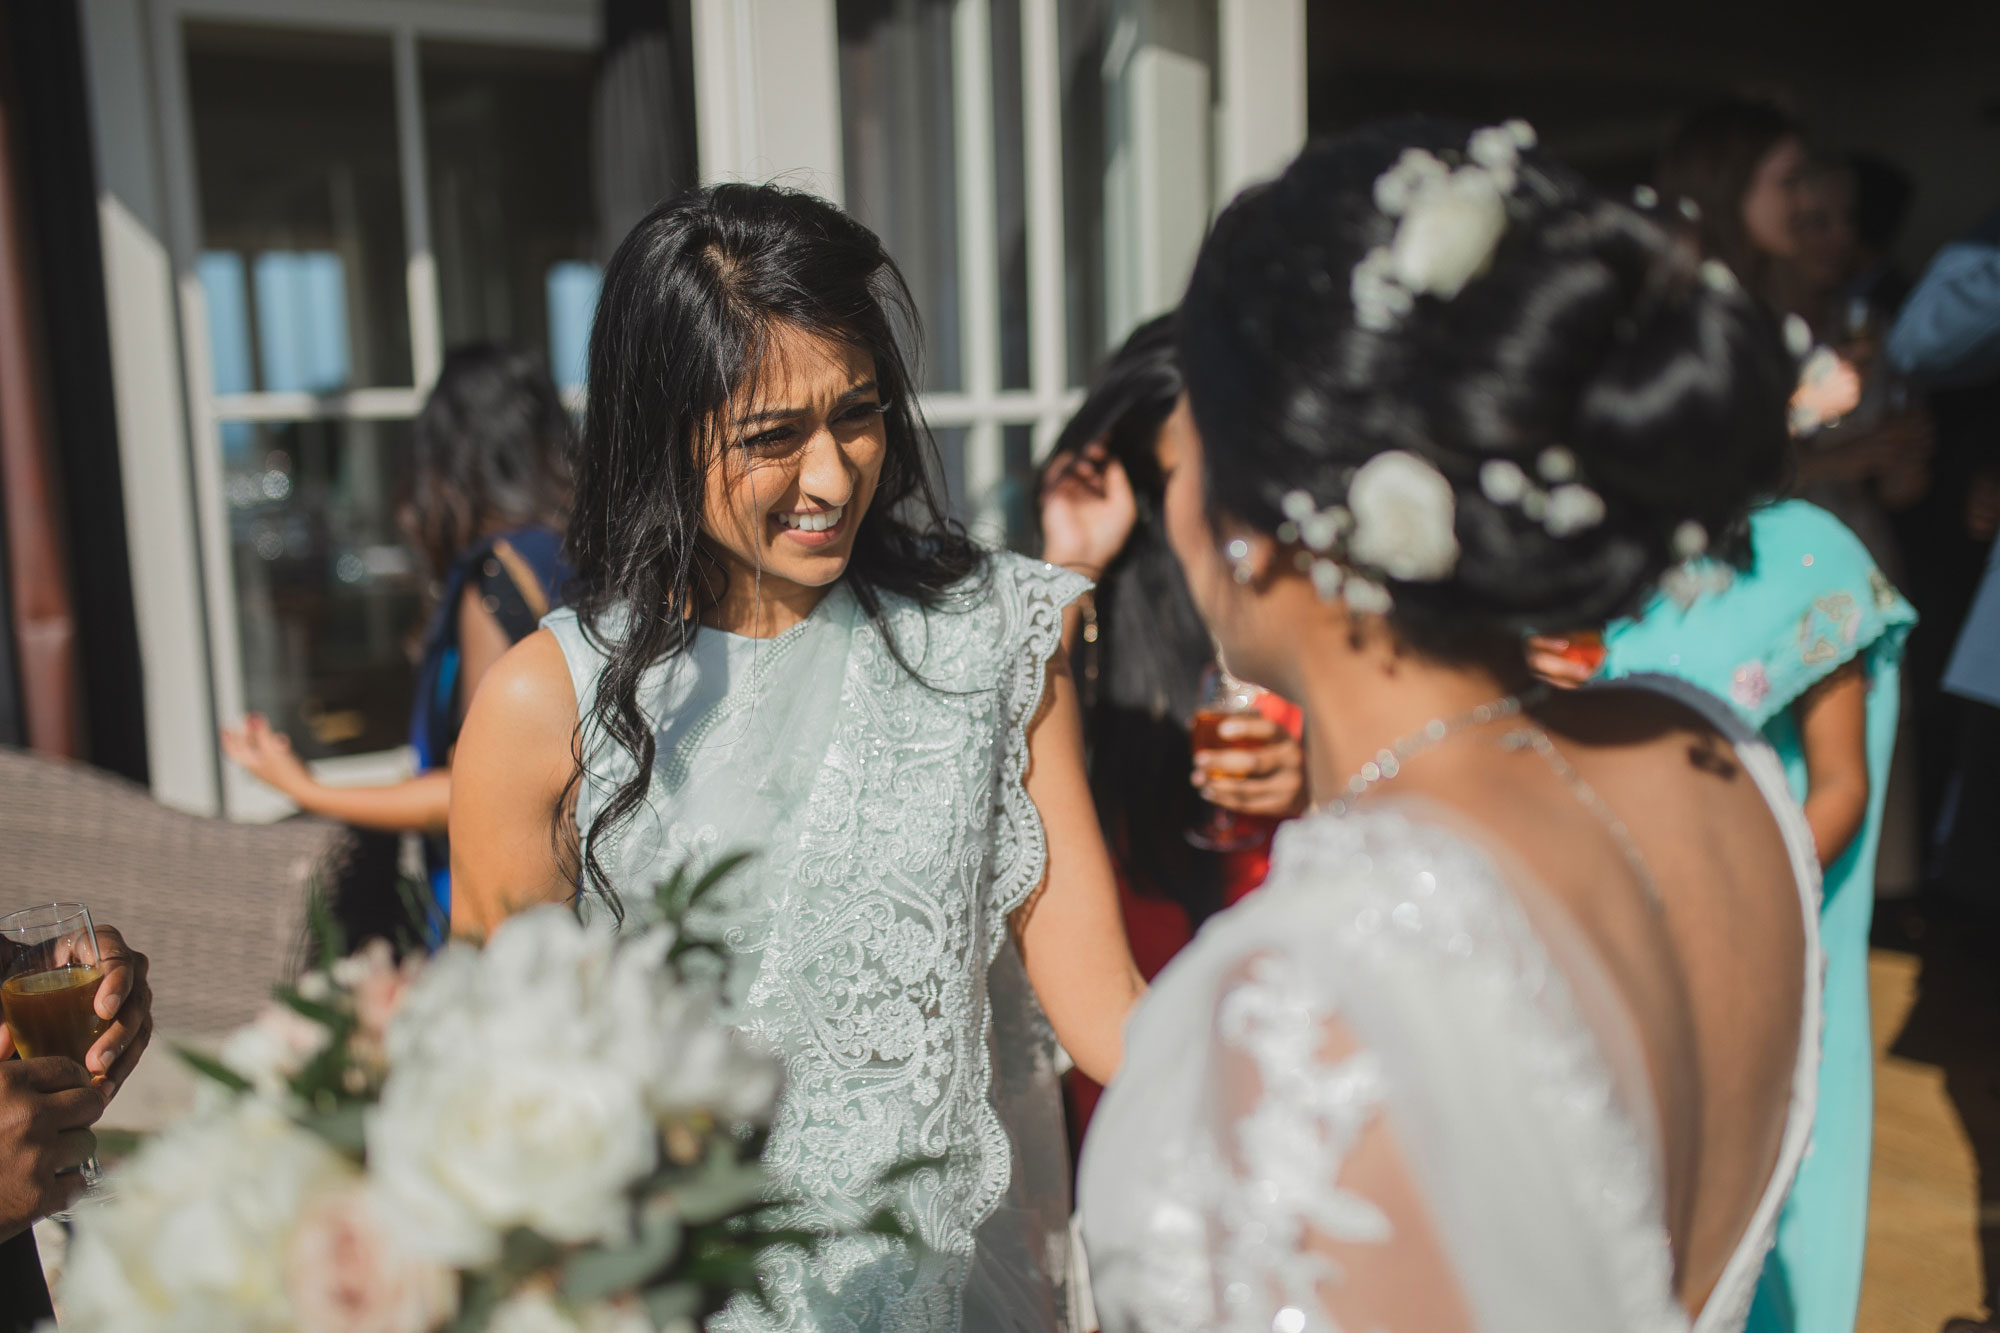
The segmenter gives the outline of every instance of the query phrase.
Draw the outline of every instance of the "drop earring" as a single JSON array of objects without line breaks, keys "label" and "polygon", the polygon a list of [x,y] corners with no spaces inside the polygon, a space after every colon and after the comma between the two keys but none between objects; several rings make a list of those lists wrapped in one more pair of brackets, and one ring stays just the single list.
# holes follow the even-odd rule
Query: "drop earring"
[{"label": "drop earring", "polygon": [[1241,538],[1230,540],[1226,548],[1226,553],[1229,559],[1232,578],[1237,584],[1246,586],[1252,582],[1255,576],[1250,560],[1250,547],[1248,542]]}]

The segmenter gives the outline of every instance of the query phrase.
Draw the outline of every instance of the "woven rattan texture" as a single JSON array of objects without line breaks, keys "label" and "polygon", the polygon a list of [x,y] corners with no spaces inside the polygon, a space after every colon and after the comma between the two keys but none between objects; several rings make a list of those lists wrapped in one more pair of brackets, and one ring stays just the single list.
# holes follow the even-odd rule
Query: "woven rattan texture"
[{"label": "woven rattan texture", "polygon": [[0,912],[53,901],[85,901],[97,922],[118,925],[133,946],[149,955],[158,1028],[173,1034],[220,1034],[252,1017],[291,965],[303,938],[309,888],[321,863],[340,841],[339,826],[303,817],[263,826],[190,816],[161,806],[141,787],[80,764],[53,761],[0,747]]}]

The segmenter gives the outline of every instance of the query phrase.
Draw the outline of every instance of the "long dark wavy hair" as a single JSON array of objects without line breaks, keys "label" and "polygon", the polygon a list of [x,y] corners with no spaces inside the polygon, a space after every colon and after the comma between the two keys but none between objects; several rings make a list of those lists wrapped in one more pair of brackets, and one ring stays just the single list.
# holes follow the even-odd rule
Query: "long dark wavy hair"
[{"label": "long dark wavy hair", "polygon": [[409,495],[397,514],[406,539],[422,555],[429,578],[437,581],[485,534],[499,528],[541,524],[560,528],[570,491],[567,456],[573,445],[572,422],[546,369],[535,353],[489,341],[459,345],[446,355],[437,381],[416,419]]},{"label": "long dark wavy hair", "polygon": [[1192,763],[1187,720],[1198,702],[1201,672],[1212,659],[1212,646],[1166,537],[1163,510],[1165,483],[1155,451],[1158,434],[1184,388],[1175,353],[1175,327],[1171,313],[1141,324],[1107,362],[1084,401],[1058,437],[1042,478],[1095,442],[1122,465],[1131,483],[1138,511],[1131,535],[1101,577],[1095,597],[1099,624],[1094,697],[1086,700],[1085,723],[1091,786],[1099,819],[1135,893],[1175,900],[1196,924],[1220,908],[1221,857],[1189,846],[1180,832],[1196,823],[1202,804],[1187,778]]},{"label": "long dark wavy hair", "polygon": [[656,752],[655,725],[638,703],[639,678],[649,667],[686,651],[699,631],[699,616],[723,596],[729,572],[703,535],[705,478],[737,443],[727,435],[726,407],[758,371],[773,328],[784,326],[865,349],[872,356],[884,411],[887,452],[843,577],[895,652],[882,615],[885,593],[929,605],[985,568],[985,556],[946,515],[936,447],[915,406],[916,378],[902,348],[920,346],[916,311],[902,275],[871,231],[819,197],[771,186],[724,184],[684,192],[651,212],[621,243],[606,268],[588,354],[588,407],[574,463],[575,491],[567,544],[575,578],[570,600],[585,631],[606,656],[593,705],[577,726],[571,788],[582,778],[586,735],[607,737],[636,761],[636,776],[620,785],[577,837],[576,882],[620,907],[597,853],[607,836],[643,806]]}]

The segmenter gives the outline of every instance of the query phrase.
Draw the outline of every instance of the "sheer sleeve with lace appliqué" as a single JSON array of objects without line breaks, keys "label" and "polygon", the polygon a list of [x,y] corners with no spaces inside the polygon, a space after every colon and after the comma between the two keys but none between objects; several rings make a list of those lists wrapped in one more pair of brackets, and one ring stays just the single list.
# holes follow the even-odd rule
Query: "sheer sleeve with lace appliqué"
[{"label": "sheer sleeve with lace appliqu\u00e9", "polygon": [[1600,1012],[1609,989],[1565,940],[1528,915],[1482,850],[1437,823],[1385,809],[1341,820],[1309,819],[1283,832],[1263,893],[1218,920],[1164,973],[1128,1028],[1126,1065],[1095,1118],[1082,1169],[1082,1213],[1097,1301],[1106,1333],[1164,1333],[1220,1327],[1235,1333],[1429,1333],[1460,1328],[1548,1333],[1680,1333],[1687,1320],[1675,1297],[1650,1099],[1631,1031]]}]

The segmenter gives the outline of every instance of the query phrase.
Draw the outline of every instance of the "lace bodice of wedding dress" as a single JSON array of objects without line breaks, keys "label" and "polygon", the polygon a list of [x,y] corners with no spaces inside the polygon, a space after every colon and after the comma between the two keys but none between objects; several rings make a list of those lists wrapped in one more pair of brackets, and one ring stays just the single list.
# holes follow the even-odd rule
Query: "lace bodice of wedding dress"
[{"label": "lace bodice of wedding dress", "polygon": [[[1555,904],[1431,805],[1384,795],[1346,817],[1310,816],[1280,830],[1267,887],[1213,923],[1164,973],[1127,1027],[1125,1065],[1092,1123],[1081,1170],[1081,1213],[1096,1302],[1105,1333],[1163,1333],[1217,1329],[1254,1333],[1422,1333],[1435,1325],[1431,1298],[1452,1291],[1481,1333],[1685,1333],[1691,1324],[1675,1296],[1654,1105],[1639,1039],[1604,965]],[[1740,1331],[1811,1123],[1818,1040],[1817,866],[1809,836],[1771,751],[1690,687],[1656,684],[1702,710],[1731,740],[1780,820],[1791,849],[1807,943],[1808,999],[1781,1156],[1759,1208],[1700,1317],[1694,1333]],[[1332,1242],[1339,1263],[1303,1243],[1308,1233]]]}]

